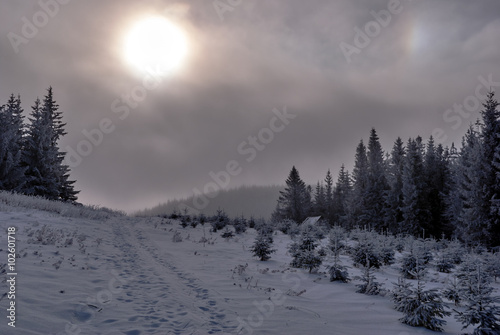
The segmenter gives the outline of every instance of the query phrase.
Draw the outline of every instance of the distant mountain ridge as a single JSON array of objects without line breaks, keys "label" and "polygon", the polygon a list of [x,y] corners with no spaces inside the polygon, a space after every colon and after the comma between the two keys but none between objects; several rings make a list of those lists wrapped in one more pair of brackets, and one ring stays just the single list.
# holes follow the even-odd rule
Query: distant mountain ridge
[{"label": "distant mountain ridge", "polygon": [[[222,190],[216,195],[210,194],[199,197],[192,196],[184,199],[175,199],[158,205],[152,208],[140,211],[135,215],[146,215],[153,216],[169,214],[175,211],[182,212],[187,207],[190,214],[194,214],[202,213],[208,215],[214,215],[218,209],[223,209],[230,217],[234,217],[243,215],[248,218],[252,216],[256,218],[262,218],[269,219],[276,206],[277,201],[283,186],[274,185],[272,186],[244,186],[237,188],[226,190]],[[197,209],[201,207],[194,204],[202,204],[202,209]],[[197,210],[195,213],[189,208]]]}]

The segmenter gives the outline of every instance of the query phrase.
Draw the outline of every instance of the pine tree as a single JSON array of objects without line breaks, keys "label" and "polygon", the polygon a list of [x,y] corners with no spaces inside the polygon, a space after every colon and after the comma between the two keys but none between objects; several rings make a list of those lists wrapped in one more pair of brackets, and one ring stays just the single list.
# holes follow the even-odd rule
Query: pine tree
[{"label": "pine tree", "polygon": [[383,215],[385,208],[384,196],[389,187],[386,178],[385,164],[383,155],[384,155],[376,130],[372,127],[368,144],[367,160],[368,166],[368,172],[366,196],[366,207],[364,208],[366,219],[368,220],[369,226],[373,228],[377,231],[382,231],[385,229],[384,224]]},{"label": "pine tree", "polygon": [[488,93],[487,100],[483,105],[484,109],[481,113],[483,122],[481,136],[483,143],[484,160],[482,161],[485,178],[483,189],[483,202],[489,209],[488,222],[490,239],[489,243],[491,246],[500,245],[500,210],[499,212],[500,200],[500,172],[500,156],[496,156],[500,154],[500,111],[498,110],[499,102],[495,99],[495,95],[492,91]]},{"label": "pine tree", "polygon": [[328,170],[324,181],[325,183],[325,201],[326,217],[325,217],[328,221],[330,225],[333,225],[332,213],[333,211],[333,179],[330,170]]},{"label": "pine tree", "polygon": [[402,227],[403,232],[418,236],[422,231],[423,223],[427,221],[429,217],[426,205],[425,192],[425,186],[423,178],[424,174],[421,139],[418,138],[414,140],[410,139],[407,145],[407,153],[403,173],[403,205],[402,209],[403,217],[403,223]]},{"label": "pine tree", "polygon": [[40,100],[38,98],[32,108],[31,117],[30,119],[31,123],[28,130],[23,160],[23,164],[27,167],[26,176],[26,183],[23,189],[23,193],[36,196],[41,196],[53,200],[58,200],[59,196],[59,175],[58,173],[59,153],[57,149],[53,144],[53,134],[51,126],[51,121],[48,114],[43,112]]},{"label": "pine tree", "polygon": [[340,252],[344,249],[345,245],[344,239],[346,238],[346,232],[342,227],[338,226],[334,226],[330,231],[329,238],[329,245],[330,249],[333,253],[334,259],[333,265],[329,267],[330,281],[338,281],[346,283],[350,280],[348,273],[347,268],[341,264],[340,259]]},{"label": "pine tree", "polygon": [[0,189],[12,191],[20,191],[24,185],[25,181],[24,175],[26,168],[21,166],[23,144],[24,126],[20,96],[15,97],[12,93],[6,106],[2,106],[0,116]]},{"label": "pine tree", "polygon": [[266,261],[270,259],[270,254],[276,252],[276,249],[272,249],[273,239],[272,234],[270,234],[264,230],[260,230],[257,235],[254,243],[250,250],[252,251],[254,256],[259,258],[262,261]]},{"label": "pine tree", "polygon": [[52,200],[76,201],[76,195],[79,191],[75,191],[73,187],[74,181],[69,181],[69,167],[63,164],[65,153],[59,151],[58,144],[59,139],[67,133],[63,130],[65,125],[62,121],[62,113],[58,110],[58,106],[55,102],[53,98],[52,88],[49,88],[47,94],[44,98],[43,105],[38,98],[32,108],[29,128],[28,128],[22,160],[22,166],[26,167],[26,183],[22,189],[23,193],[30,195],[42,196]]},{"label": "pine tree", "polygon": [[280,191],[277,208],[273,216],[276,219],[284,220],[285,219],[291,219],[300,224],[308,215],[311,207],[310,190],[302,180],[297,169],[293,166],[286,181],[286,187],[284,191]]},{"label": "pine tree", "polygon": [[395,303],[395,308],[404,314],[404,317],[400,319],[401,322],[414,327],[423,327],[435,331],[443,331],[442,326],[446,324],[446,321],[439,319],[452,314],[446,310],[446,306],[435,289],[426,290],[419,272],[413,273],[417,279],[417,287],[415,290],[412,285],[407,283],[403,280],[399,281],[395,290],[392,295],[392,299]]},{"label": "pine tree", "polygon": [[349,202],[348,211],[348,220],[349,228],[360,227],[368,227],[370,224],[369,218],[366,212],[367,204],[366,202],[369,182],[368,179],[368,161],[366,151],[366,147],[361,139],[356,149],[355,163],[352,175],[353,183],[353,188]]},{"label": "pine tree", "polygon": [[314,229],[308,229],[311,227],[303,227],[302,232],[298,240],[291,245],[289,251],[293,258],[291,265],[292,267],[308,269],[310,273],[315,269],[319,268],[322,263],[323,256],[317,251],[318,243],[317,238],[314,233]]},{"label": "pine tree", "polygon": [[335,187],[333,193],[333,204],[331,218],[331,224],[336,225],[346,226],[347,217],[348,209],[348,204],[351,194],[352,187],[350,178],[349,173],[345,168],[344,164],[342,164]]},{"label": "pine tree", "polygon": [[463,300],[464,310],[460,311],[455,310],[456,314],[456,319],[463,324],[463,329],[472,326],[479,325],[474,331],[472,335],[491,335],[500,333],[500,308],[497,304],[500,300],[491,296],[493,289],[490,284],[489,278],[484,270],[484,266],[481,260],[477,258],[469,258],[461,268],[458,276],[460,297]]},{"label": "pine tree", "polygon": [[489,201],[485,201],[484,194],[484,188],[486,180],[485,170],[483,168],[484,148],[477,132],[471,126],[464,137],[462,149],[460,155],[457,179],[457,186],[461,202],[461,206],[457,221],[457,231],[460,237],[467,245],[472,246],[484,243],[488,240],[489,235],[488,231],[489,213],[490,210]]},{"label": "pine tree", "polygon": [[402,140],[398,137],[392,149],[388,175],[389,190],[387,192],[385,196],[386,207],[384,215],[385,226],[393,233],[401,233],[403,229],[402,230],[403,215],[402,211],[403,203],[403,174],[405,159],[405,149]]},{"label": "pine tree", "polygon": [[[53,92],[52,87],[49,87],[43,101],[43,112],[48,115],[51,124],[50,126],[52,130],[52,146],[58,149],[58,143],[61,137],[67,134],[64,128],[67,124],[62,122],[62,113],[59,108],[53,97]],[[64,201],[76,202],[78,192],[74,190],[75,181],[69,180],[69,176],[70,170],[68,165],[63,164],[66,153],[58,150],[57,159],[57,173],[59,193],[59,198]]]},{"label": "pine tree", "polygon": [[376,281],[376,278],[373,271],[373,268],[370,263],[370,258],[368,254],[366,256],[364,270],[362,276],[359,278],[362,282],[362,284],[357,284],[358,290],[355,292],[370,295],[376,295],[380,294],[381,289],[382,285]]},{"label": "pine tree", "polygon": [[448,163],[448,176],[446,180],[444,201],[445,203],[445,207],[443,217],[447,225],[448,235],[452,238],[460,238],[456,228],[459,226],[459,217],[463,205],[460,193],[460,182],[461,170],[460,157],[453,143],[447,156]]},{"label": "pine tree", "polygon": [[326,203],[324,186],[318,182],[316,188],[314,196],[313,211],[312,210],[314,216],[319,216],[326,217]]},{"label": "pine tree", "polygon": [[429,213],[429,220],[422,223],[422,228],[426,230],[430,236],[440,237],[444,231],[443,218],[445,209],[444,195],[446,183],[446,179],[448,174],[447,168],[447,164],[444,157],[444,150],[441,145],[435,146],[433,137],[431,136],[427,144],[424,162],[424,181],[425,185],[424,188],[425,206]]}]

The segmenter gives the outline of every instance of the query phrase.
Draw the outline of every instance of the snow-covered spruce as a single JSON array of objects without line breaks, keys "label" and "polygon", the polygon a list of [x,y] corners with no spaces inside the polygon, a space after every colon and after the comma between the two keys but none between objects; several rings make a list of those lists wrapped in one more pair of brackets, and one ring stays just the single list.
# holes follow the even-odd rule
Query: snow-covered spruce
[{"label": "snow-covered spruce", "polygon": [[350,281],[349,275],[346,267],[340,264],[340,252],[344,249],[345,245],[344,241],[346,234],[345,230],[340,227],[336,226],[331,229],[329,236],[329,249],[333,252],[334,258],[333,266],[332,264],[328,269],[330,276],[330,281],[338,281],[346,283],[346,282]]},{"label": "snow-covered spruce", "polygon": [[373,272],[374,271],[369,262],[368,255],[365,263],[367,264],[364,269],[362,276],[355,278],[362,281],[362,284],[356,285],[359,289],[355,292],[370,295],[377,295],[381,293],[382,285],[376,281],[376,278]]},{"label": "snow-covered spruce", "polygon": [[310,273],[311,271],[318,268],[322,263],[323,258],[317,249],[318,244],[317,239],[313,231],[309,229],[303,229],[302,233],[296,242],[295,242],[290,246],[289,251],[293,258],[291,264],[292,267],[308,269]]},{"label": "snow-covered spruce", "polygon": [[352,253],[352,257],[354,265],[360,265],[366,267],[369,261],[370,267],[378,268],[382,265],[382,261],[380,257],[379,247],[378,242],[376,238],[376,233],[372,232],[362,232],[358,234],[358,241],[357,245],[353,248]]},{"label": "snow-covered spruce", "polygon": [[270,259],[270,255],[277,250],[272,248],[273,240],[272,234],[270,234],[263,230],[261,230],[257,235],[254,243],[250,250],[252,251],[254,257],[258,257],[262,261],[266,261]]},{"label": "snow-covered spruce", "polygon": [[483,261],[478,257],[471,256],[467,258],[460,269],[458,275],[458,281],[459,293],[463,302],[464,309],[459,311],[455,310],[455,318],[463,324],[463,329],[472,326],[479,325],[473,331],[472,335],[495,335],[500,334],[500,308],[498,305],[500,301],[497,297],[492,297],[493,288],[491,286],[490,279],[484,268]]},{"label": "snow-covered spruce", "polygon": [[416,275],[419,274],[422,278],[425,274],[426,270],[427,259],[425,253],[421,247],[417,246],[413,246],[408,254],[404,255],[401,261],[401,265],[400,272],[405,278],[412,279],[416,279]]},{"label": "snow-covered spruce", "polygon": [[391,297],[395,305],[395,309],[403,313],[405,315],[399,320],[403,323],[416,327],[424,327],[436,331],[443,331],[442,326],[446,324],[446,321],[439,319],[452,314],[447,309],[436,289],[425,290],[424,283],[421,279],[422,271],[419,272],[415,274],[417,281],[417,287],[415,290],[411,284],[406,282],[404,278],[400,278],[393,291]]}]

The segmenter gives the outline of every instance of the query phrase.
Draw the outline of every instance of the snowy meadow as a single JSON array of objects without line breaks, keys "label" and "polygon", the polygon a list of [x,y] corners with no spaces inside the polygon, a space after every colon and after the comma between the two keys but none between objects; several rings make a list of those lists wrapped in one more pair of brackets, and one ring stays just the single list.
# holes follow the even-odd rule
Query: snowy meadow
[{"label": "snowy meadow", "polygon": [[[3,294],[0,301],[3,322],[0,326],[1,334],[297,334],[430,334],[442,327],[443,334],[457,334],[474,331],[478,324],[473,324],[462,330],[464,323],[485,317],[499,308],[492,300],[498,298],[500,257],[483,249],[468,250],[460,242],[399,236],[387,236],[359,229],[348,232],[338,227],[331,228],[319,221],[312,224],[298,225],[289,221],[273,224],[260,220],[230,219],[221,212],[213,216],[131,217],[116,212],[69,205],[35,198],[2,193],[1,230],[15,227],[17,271],[14,300]],[[7,325],[9,301],[15,301],[15,328]],[[7,236],[2,234],[1,258],[7,260]],[[6,263],[2,263],[1,273],[4,288],[9,278]]]}]

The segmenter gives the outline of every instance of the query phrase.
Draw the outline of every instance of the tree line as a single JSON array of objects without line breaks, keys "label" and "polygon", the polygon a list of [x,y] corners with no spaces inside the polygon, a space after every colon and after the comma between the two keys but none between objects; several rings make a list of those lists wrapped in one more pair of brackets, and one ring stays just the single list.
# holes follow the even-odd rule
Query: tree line
[{"label": "tree line", "polygon": [[71,202],[76,202],[78,192],[74,188],[75,181],[69,179],[70,170],[68,166],[63,163],[66,153],[61,151],[58,146],[59,139],[67,133],[64,129],[66,125],[62,120],[62,113],[54,99],[52,87],[49,87],[42,102],[38,97],[31,108],[31,112],[29,116],[29,123],[25,123],[20,95],[11,94],[6,104],[0,106],[0,190],[9,191],[34,196],[40,196],[52,200],[57,200]]},{"label": "tree line", "polygon": [[458,238],[469,245],[500,246],[500,114],[494,92],[490,92],[481,112],[481,119],[469,127],[462,140],[461,148],[457,149],[453,143],[449,148],[435,142],[432,135],[425,144],[420,136],[408,139],[405,144],[398,136],[389,154],[383,151],[375,128],[371,130],[367,146],[362,139],[356,148],[354,169],[350,172],[342,165],[335,184],[329,169],[324,180],[317,183],[314,189],[302,180],[297,169],[293,167],[286,181],[286,187],[280,194],[273,217],[273,221],[292,220],[299,223],[309,216],[321,216],[333,226],[341,226],[347,229],[358,227],[396,234],[407,234],[423,237],[437,237]]}]

